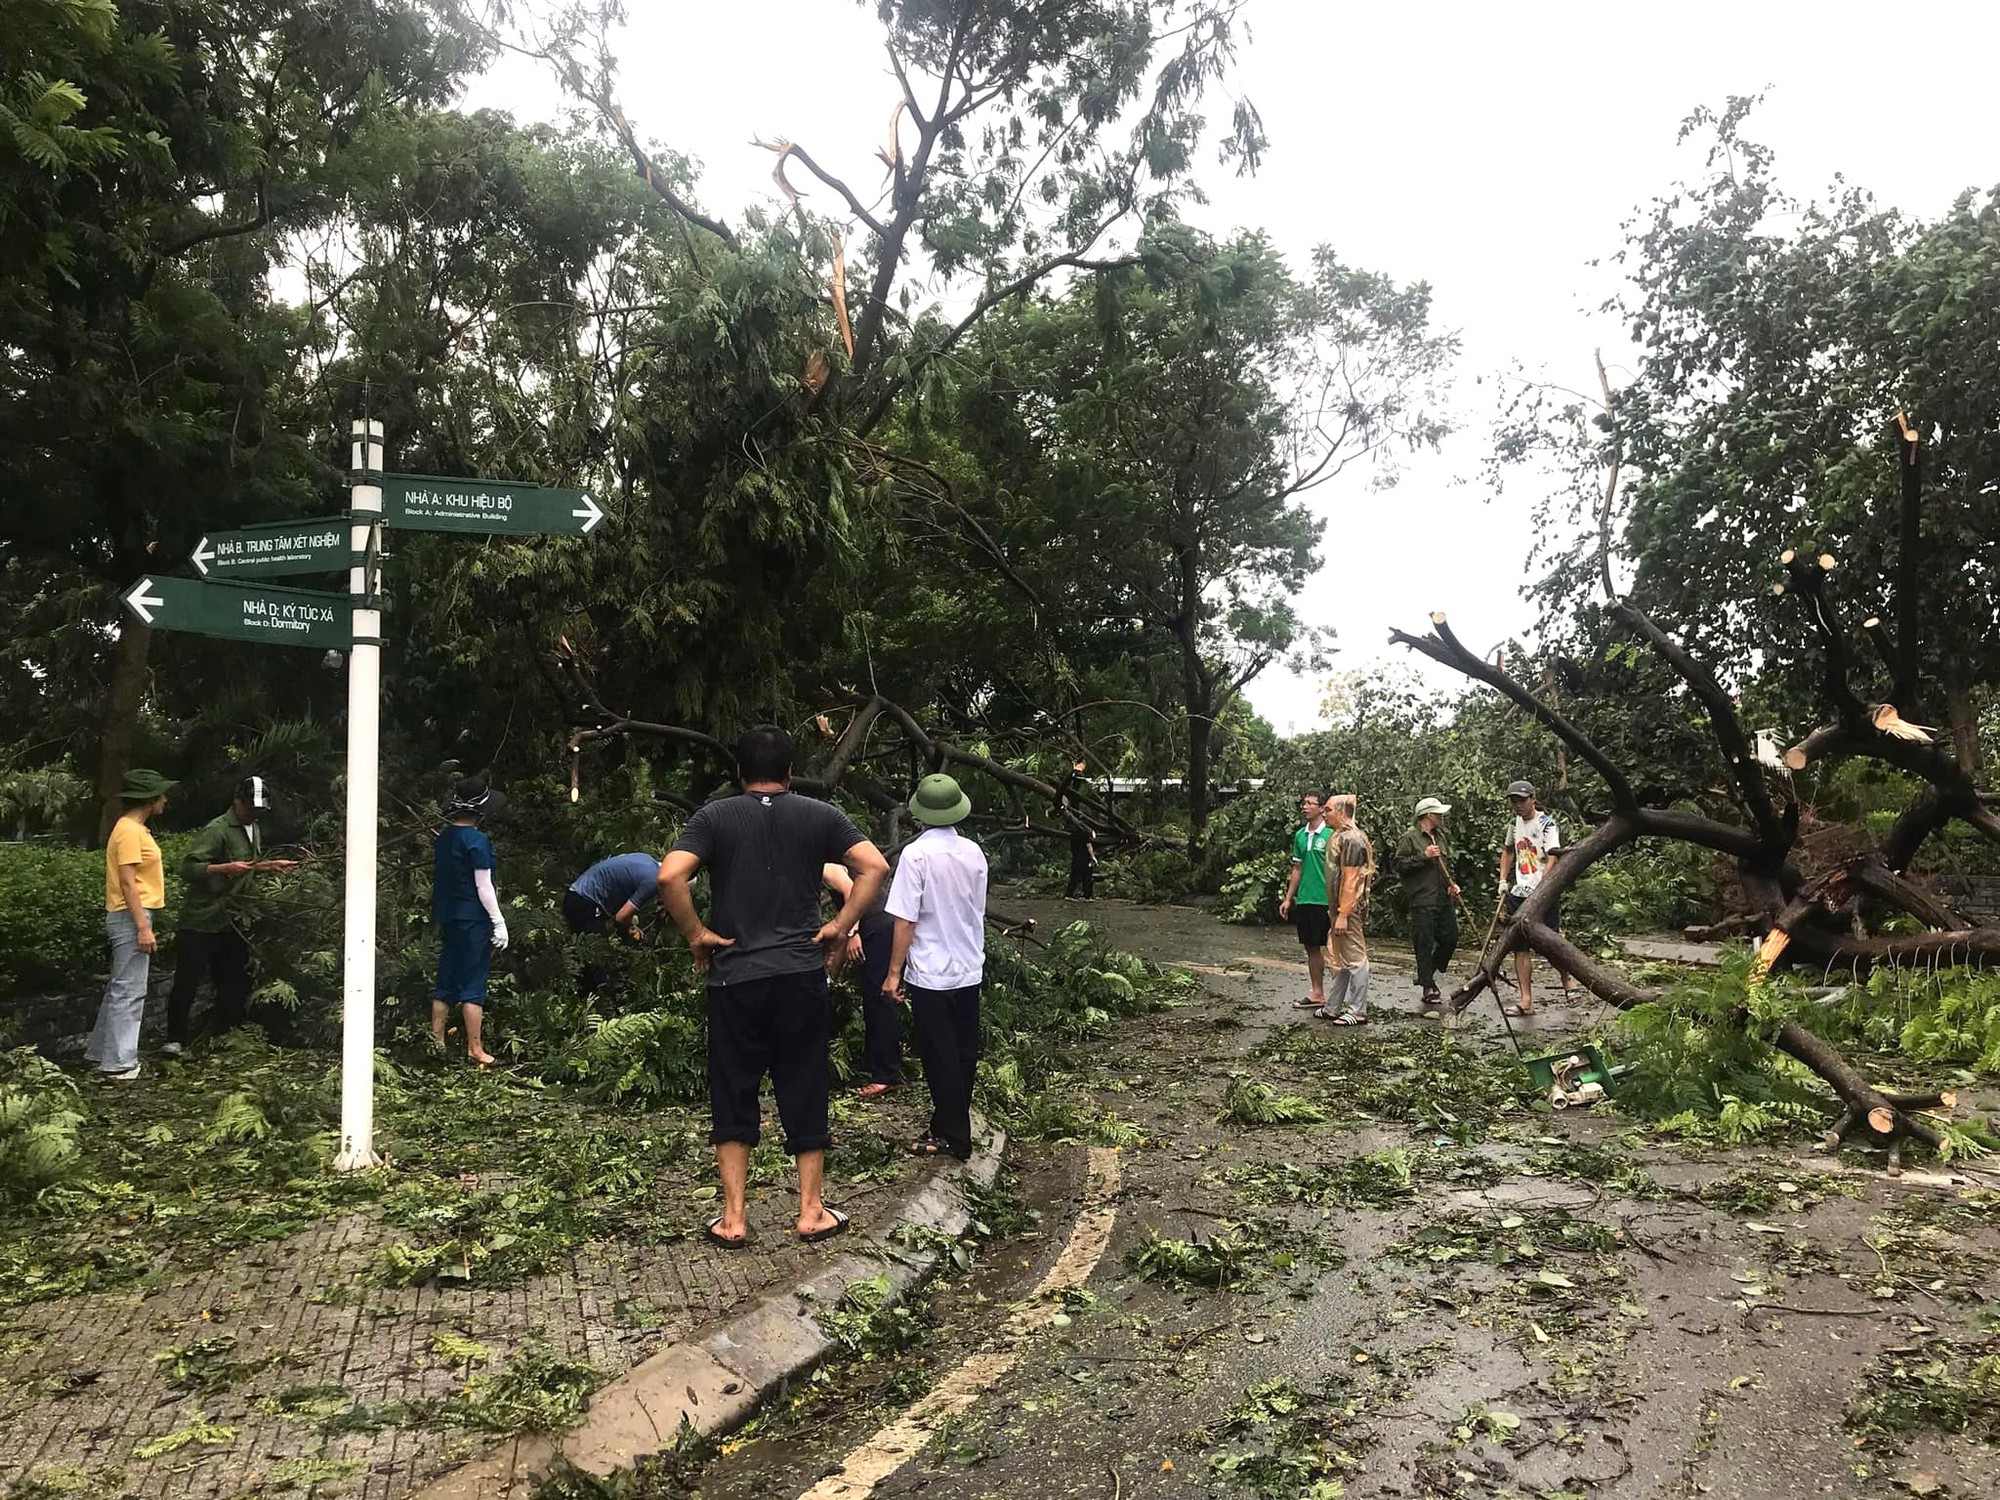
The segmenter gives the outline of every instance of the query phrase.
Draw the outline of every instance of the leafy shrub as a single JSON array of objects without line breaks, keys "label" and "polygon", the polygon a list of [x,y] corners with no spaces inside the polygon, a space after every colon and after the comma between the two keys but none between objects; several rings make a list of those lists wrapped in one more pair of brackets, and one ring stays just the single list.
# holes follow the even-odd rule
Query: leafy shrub
[{"label": "leafy shrub", "polygon": [[41,844],[0,844],[0,996],[85,988],[106,969],[107,949],[104,927],[105,858],[102,851]]},{"label": "leafy shrub", "polygon": [[0,1198],[28,1199],[70,1174],[78,1154],[78,1127],[82,1122],[75,1085],[53,1064],[26,1048],[0,1053]]},{"label": "leafy shrub", "polygon": [[1604,859],[1593,866],[1563,898],[1565,928],[1574,937],[1590,941],[1639,932],[1673,930],[1707,918],[1716,905],[1713,855],[1692,845],[1667,842],[1645,844]]}]

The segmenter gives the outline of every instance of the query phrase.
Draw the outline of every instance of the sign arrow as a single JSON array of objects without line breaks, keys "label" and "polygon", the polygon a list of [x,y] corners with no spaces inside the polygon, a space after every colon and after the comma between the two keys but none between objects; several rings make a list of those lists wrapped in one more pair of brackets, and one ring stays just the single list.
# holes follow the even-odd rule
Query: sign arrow
[{"label": "sign arrow", "polygon": [[244,528],[202,534],[189,559],[201,577],[225,580],[334,572],[348,568],[353,560],[350,538],[351,524],[346,517],[321,517],[254,524]]},{"label": "sign arrow", "polygon": [[164,607],[165,601],[163,597],[146,593],[154,586],[154,580],[149,577],[143,577],[123,596],[123,601],[148,627],[154,623],[153,609]]},{"label": "sign arrow", "polygon": [[266,585],[169,577],[144,577],[122,596],[123,603],[151,628],[279,645],[347,651],[353,643],[354,601],[349,595]]},{"label": "sign arrow", "polygon": [[383,518],[390,528],[496,535],[584,535],[607,516],[603,508],[584,491],[511,481],[385,473],[382,478]]}]

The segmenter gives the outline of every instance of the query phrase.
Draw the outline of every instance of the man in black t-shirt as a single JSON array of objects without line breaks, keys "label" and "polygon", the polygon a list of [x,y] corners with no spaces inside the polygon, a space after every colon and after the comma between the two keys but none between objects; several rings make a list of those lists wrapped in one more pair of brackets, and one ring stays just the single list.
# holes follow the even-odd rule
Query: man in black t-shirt
[{"label": "man in black t-shirt", "polygon": [[[736,748],[741,794],[709,802],[691,817],[659,871],[661,906],[682,932],[707,981],[708,1067],[712,1128],[722,1186],[723,1212],[706,1228],[709,1240],[731,1250],[748,1244],[745,1196],[750,1154],[760,1137],[759,1091],[764,1073],[770,1074],[789,1153],[797,1159],[800,1178],[799,1236],[816,1241],[841,1232],[848,1220],[821,1200],[828,1127],[830,1008],[826,978],[856,920],[872,905],[887,873],[887,862],[845,814],[830,804],[790,793],[793,744],[783,729],[762,725],[744,734]],[[819,898],[823,866],[843,865],[854,882],[835,920],[821,924]],[[705,924],[694,909],[689,881],[703,867],[711,873],[710,920]]]}]

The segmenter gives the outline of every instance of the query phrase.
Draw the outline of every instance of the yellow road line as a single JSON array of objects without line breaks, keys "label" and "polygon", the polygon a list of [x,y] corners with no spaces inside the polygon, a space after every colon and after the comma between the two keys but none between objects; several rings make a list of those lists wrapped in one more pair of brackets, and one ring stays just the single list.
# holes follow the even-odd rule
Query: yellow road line
[{"label": "yellow road line", "polygon": [[1117,1217],[1114,1199],[1121,1183],[1118,1152],[1113,1148],[1090,1147],[1085,1205],[1063,1250],[1027,1300],[1012,1313],[999,1334],[963,1362],[903,1414],[845,1457],[840,1469],[805,1492],[799,1500],[850,1500],[867,1495],[916,1455],[940,1423],[966,1410],[988,1389],[1017,1365],[1029,1339],[1062,1311],[1059,1306],[1046,1305],[1044,1300],[1085,1282],[1101,1260]]}]

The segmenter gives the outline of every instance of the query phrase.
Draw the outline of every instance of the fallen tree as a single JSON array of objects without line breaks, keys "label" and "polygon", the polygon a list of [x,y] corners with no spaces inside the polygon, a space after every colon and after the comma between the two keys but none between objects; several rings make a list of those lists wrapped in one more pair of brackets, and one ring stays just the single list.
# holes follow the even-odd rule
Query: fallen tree
[{"label": "fallen tree", "polygon": [[[844,790],[863,801],[875,817],[877,840],[886,850],[907,841],[907,801],[921,777],[934,772],[972,773],[994,782],[1010,799],[1007,813],[987,809],[974,813],[974,824],[988,828],[988,837],[1069,838],[1068,819],[1081,817],[1103,842],[1145,845],[1158,840],[1117,813],[1106,792],[1077,771],[1050,782],[926,728],[909,709],[877,693],[833,701],[811,717],[827,748],[810,766],[802,760],[791,785],[802,793],[827,799]],[[556,662],[572,700],[576,726],[569,736],[572,798],[579,794],[582,756],[587,749],[634,739],[665,740],[686,747],[696,758],[688,797],[677,798],[688,810],[734,783],[733,750],[714,734],[696,728],[637,719],[604,706],[594,675],[575,647],[565,640],[558,644]],[[1055,730],[1025,732],[1032,748],[1054,753],[1073,767],[1087,768],[1092,758],[1086,745]],[[1037,823],[1031,809],[1045,803],[1052,820]],[[1060,726],[1061,718],[1041,715],[1047,725]]]},{"label": "fallen tree", "polygon": [[[1836,558],[1787,554],[1781,559],[1787,575],[1774,591],[1806,603],[1821,657],[1820,691],[1830,718],[1784,757],[1793,770],[1834,756],[1875,758],[1924,782],[1880,845],[1808,880],[1795,859],[1801,810],[1787,783],[1778,791],[1744,729],[1732,696],[1712,670],[1627,599],[1612,598],[1607,611],[1617,630],[1659,655],[1701,706],[1728,774],[1726,791],[1738,817],[1730,822],[1678,807],[1643,806],[1627,770],[1543,697],[1463,645],[1439,612],[1424,636],[1395,631],[1389,638],[1492,688],[1557,737],[1572,757],[1596,771],[1612,807],[1588,835],[1564,851],[1451,1000],[1460,1011],[1497,982],[1502,965],[1515,951],[1533,951],[1581,981],[1595,996],[1622,1010],[1661,998],[1561,935],[1550,921],[1565,893],[1602,859],[1643,839],[1669,839],[1706,848],[1733,859],[1752,908],[1742,926],[1765,935],[1752,985],[1773,965],[1797,965],[1861,977],[1876,966],[2000,965],[2000,928],[1975,922],[1909,877],[1909,867],[1925,839],[1955,819],[2000,842],[2000,821],[1952,756],[1901,715],[1916,697],[1915,673],[1899,668],[1882,702],[1869,703],[1853,684],[1854,659],[1830,585]],[[1937,1150],[1943,1138],[1923,1112],[1951,1106],[1949,1094],[1892,1094],[1873,1085],[1832,1045],[1794,1018],[1767,1030],[1768,1042],[1821,1077],[1839,1101],[1841,1114],[1821,1143],[1824,1150],[1854,1139],[1885,1148],[1893,1171],[1910,1139]],[[1929,929],[1921,933],[1872,934],[1868,923],[1885,911],[1904,913]],[[1748,998],[1731,1019],[1746,1028],[1757,1025]],[[1902,632],[1917,628],[1906,597]],[[1885,661],[1906,664],[1911,657],[1884,649]]]}]

